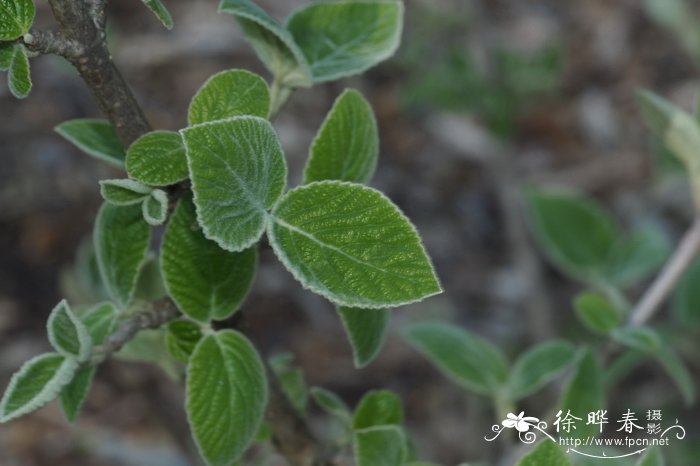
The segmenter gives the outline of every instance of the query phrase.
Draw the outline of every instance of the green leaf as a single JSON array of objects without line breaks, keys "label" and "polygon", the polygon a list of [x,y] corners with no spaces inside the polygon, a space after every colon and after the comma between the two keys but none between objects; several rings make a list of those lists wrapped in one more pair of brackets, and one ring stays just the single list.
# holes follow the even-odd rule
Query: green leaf
[{"label": "green leaf", "polygon": [[676,288],[674,292],[673,303],[673,309],[676,319],[683,324],[696,326],[700,325],[700,259],[696,259],[687,270],[680,283]]},{"label": "green leaf", "polygon": [[303,372],[299,367],[295,367],[292,363],[293,356],[289,353],[282,353],[269,358],[269,362],[285,394],[295,408],[301,413],[305,411],[308,401],[308,392]]},{"label": "green leaf", "polygon": [[76,358],[68,357],[55,353],[46,353],[29,360],[13,375],[0,403],[0,423],[4,423],[24,415],[38,409],[57,397],[62,389],[73,377],[79,365]]},{"label": "green leaf", "polygon": [[145,5],[150,9],[166,28],[170,30],[173,26],[173,21],[171,16],[168,10],[160,0],[142,0]]},{"label": "green leaf", "polygon": [[134,303],[139,301],[149,303],[162,299],[167,295],[161,272],[160,265],[158,258],[149,254],[139,273],[133,299]]},{"label": "green leaf", "polygon": [[222,320],[230,316],[238,309],[248,293],[255,274],[258,253],[254,247],[234,253],[223,250],[206,238],[197,224],[195,210],[191,197],[185,196],[179,203],[174,212],[166,229],[161,249],[161,268],[168,293],[187,316],[198,321]]},{"label": "green leaf", "polygon": [[150,227],[143,221],[141,206],[114,206],[105,202],[98,213],[93,236],[100,275],[108,292],[120,308],[125,308],[130,302],[133,295],[140,270],[145,261],[150,240]]},{"label": "green leaf", "polygon": [[267,400],[267,385],[263,364],[257,352],[250,342],[240,333],[228,329],[206,337],[199,342],[190,359],[187,374],[187,399],[186,406],[189,422],[197,445],[202,456],[210,466],[229,465],[240,457],[255,438],[262,420]]},{"label": "green leaf", "polygon": [[620,343],[643,352],[649,353],[653,353],[657,351],[661,345],[661,340],[658,334],[650,328],[646,327],[632,327],[630,328],[621,328],[613,330],[611,334],[612,338]]},{"label": "green leaf", "polygon": [[358,91],[348,88],[338,98],[323,123],[311,146],[310,153],[304,173],[304,183],[326,180],[339,180],[366,183],[371,179],[376,167],[379,148],[379,144],[377,124],[371,107]]},{"label": "green leaf", "polygon": [[167,348],[172,356],[182,362],[187,363],[196,346],[203,336],[201,328],[199,325],[187,320],[179,319],[168,324],[165,335]]},{"label": "green leaf", "polygon": [[33,0],[0,0],[0,41],[10,41],[19,38],[29,31],[35,16],[35,6]]},{"label": "green leaf", "polygon": [[571,466],[571,464],[567,458],[565,453],[559,448],[555,442],[548,440],[543,440],[529,453],[522,458],[517,464],[517,466]]},{"label": "green leaf", "polygon": [[126,169],[129,176],[145,184],[153,186],[165,186],[174,184],[189,177],[184,144],[179,133],[168,131],[153,131],[140,137],[129,147],[126,157]]},{"label": "green leaf", "polygon": [[[66,417],[69,422],[74,422],[89,392],[96,371],[96,367],[88,367],[78,370],[71,382],[62,389],[60,397],[63,410]],[[97,346],[102,345],[107,338],[113,331],[116,325],[118,314],[117,310],[112,303],[101,303],[92,307],[82,316],[82,320],[90,336],[93,346]]]},{"label": "green leaf", "polygon": [[181,381],[182,377],[181,370],[181,365],[172,356],[168,350],[164,336],[164,329],[161,328],[156,330],[141,330],[135,337],[125,344],[119,352],[115,354],[116,358],[126,361],[144,362],[153,364],[159,367],[174,381]]},{"label": "green leaf", "polygon": [[531,191],[528,194],[532,230],[538,241],[551,261],[565,272],[578,279],[588,280],[599,278],[607,266],[609,257],[617,238],[618,232],[610,217],[591,201],[579,195],[555,192]]},{"label": "green leaf", "polygon": [[351,344],[352,348],[355,367],[360,368],[364,367],[368,364],[376,357],[384,342],[391,312],[386,309],[372,309],[354,308],[343,306],[339,306],[337,310],[341,318],[342,322]]},{"label": "green leaf", "polygon": [[287,193],[276,206],[269,220],[268,235],[274,251],[286,267],[304,287],[325,297],[336,304],[353,307],[376,308],[391,307],[418,301],[442,291],[431,264],[414,227],[398,208],[379,191],[356,184],[333,181],[323,181],[295,188]]},{"label": "green leaf", "polygon": [[188,112],[188,120],[190,126],[202,123],[234,117],[247,115],[267,118],[270,108],[270,96],[266,82],[258,75],[244,70],[234,69],[220,72],[210,77],[197,92],[191,101]]},{"label": "green leaf", "polygon": [[163,224],[167,218],[167,214],[169,202],[166,192],[160,189],[154,189],[149,196],[144,199],[142,205],[142,212],[144,220],[151,226],[158,226]]},{"label": "green leaf", "polygon": [[687,406],[691,406],[694,402],[696,398],[696,391],[694,382],[692,376],[681,359],[667,343],[663,343],[655,355],[657,360],[674,382],[682,394],[685,402]]},{"label": "green leaf", "polygon": [[575,356],[575,348],[569,342],[552,340],[534,347],[522,354],[516,361],[513,367],[508,381],[510,398],[514,400],[519,400],[535,392],[551,381],[570,365]]},{"label": "green leaf", "polygon": [[578,295],[575,300],[574,305],[577,314],[579,318],[585,326],[594,332],[605,334],[611,331],[620,325],[622,320],[620,313],[612,303],[604,296],[597,293],[589,292],[585,292]]},{"label": "green leaf", "polygon": [[665,466],[664,458],[659,448],[657,447],[650,447],[642,457],[638,461],[635,466]]},{"label": "green leaf", "polygon": [[317,404],[323,408],[328,413],[339,419],[344,424],[349,426],[352,421],[352,414],[348,406],[334,393],[321,387],[311,387],[311,394]]},{"label": "green leaf", "polygon": [[79,362],[84,362],[90,357],[92,350],[92,340],[85,325],[75,314],[70,308],[66,300],[62,300],[53,309],[48,319],[47,324],[48,338],[51,344],[57,352],[67,357],[73,357],[77,358]]},{"label": "green leaf", "polygon": [[254,48],[258,56],[275,78],[287,87],[309,87],[312,83],[311,72],[304,56],[290,33],[279,23],[251,0],[221,0],[218,11],[231,14],[235,16],[246,38]]},{"label": "green leaf", "polygon": [[611,251],[611,255],[608,261],[608,268],[605,274],[607,278],[611,283],[623,286],[629,285],[647,277],[663,265],[670,252],[670,245],[667,237],[656,228],[650,226],[639,229],[627,237],[618,239]]},{"label": "green leaf", "polygon": [[413,346],[436,366],[442,373],[464,388],[486,396],[494,396],[496,391],[500,390],[506,382],[508,377],[508,365],[505,357],[498,348],[481,338],[453,325],[435,322],[436,323],[421,323],[409,327],[406,334],[409,343]]},{"label": "green leaf", "polygon": [[242,251],[257,242],[264,230],[267,213],[283,192],[286,184],[287,170],[281,147],[276,134],[270,123],[262,118],[245,116],[203,124],[181,130],[184,137],[198,220],[206,237],[215,241],[224,249],[231,251]]},{"label": "green leaf", "polygon": [[[32,87],[32,83],[30,73],[30,65],[26,49],[22,44],[15,45],[8,75],[8,86],[10,91],[16,98],[21,99],[27,97]],[[0,13],[2,10],[2,0],[0,0]]]},{"label": "green leaf", "polygon": [[314,82],[323,82],[361,73],[367,69],[391,57],[399,46],[403,20],[403,5],[400,1],[390,0],[369,1],[364,0],[339,2],[320,2],[304,6],[293,12],[288,19],[286,25],[308,61],[313,77]]},{"label": "green leaf", "polygon": [[150,195],[153,189],[137,181],[129,179],[110,179],[110,180],[100,180],[100,192],[104,200],[111,204],[118,206],[126,206],[140,203]]},{"label": "green leaf", "polygon": [[405,436],[402,429],[397,426],[377,426],[355,431],[354,436],[354,448],[356,461],[358,466],[399,466],[404,463],[407,455]]},{"label": "green leaf", "polygon": [[84,152],[117,167],[123,167],[126,154],[125,150],[118,137],[112,125],[107,120],[89,119],[77,119],[64,122],[56,127],[55,131]]},{"label": "green leaf", "polygon": [[581,438],[588,436],[595,436],[599,434],[599,426],[595,424],[585,424],[587,413],[605,409],[605,392],[603,376],[603,369],[600,362],[594,353],[589,348],[581,351],[573,374],[565,388],[560,408],[563,412],[562,418],[569,411],[575,416],[584,420],[576,422],[576,430],[571,429],[571,434]]},{"label": "green leaf", "polygon": [[394,393],[387,390],[368,391],[362,398],[355,411],[353,421],[353,429],[357,430],[375,426],[394,425],[400,425],[403,421],[403,409],[401,399]]},{"label": "green leaf", "polygon": [[9,43],[0,43],[0,71],[6,71],[10,69],[14,52],[14,48],[15,44]]}]

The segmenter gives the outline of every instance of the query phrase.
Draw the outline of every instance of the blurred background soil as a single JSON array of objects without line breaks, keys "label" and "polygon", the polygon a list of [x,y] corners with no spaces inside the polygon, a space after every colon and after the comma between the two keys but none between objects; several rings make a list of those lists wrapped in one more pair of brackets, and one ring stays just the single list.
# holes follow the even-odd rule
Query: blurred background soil
[{"label": "blurred background soil", "polygon": [[[526,229],[520,193],[527,186],[565,186],[591,194],[603,202],[626,227],[650,220],[676,239],[692,219],[692,206],[685,180],[656,149],[636,107],[635,90],[647,87],[691,110],[697,97],[698,69],[693,47],[651,19],[638,0],[406,0],[406,27],[398,56],[362,76],[296,92],[275,123],[289,162],[292,185],[298,184],[310,141],[336,96],[347,86],[359,88],[376,110],[381,136],[381,159],[372,185],[386,192],[418,226],[445,288],[444,295],[395,311],[386,345],[377,360],[364,370],[355,370],[339,319],[329,303],[301,289],[267,249],[262,250],[259,272],[253,292],[244,305],[244,324],[267,355],[291,351],[310,384],[330,388],[353,405],[368,388],[398,390],[406,404],[407,423],[422,458],[448,465],[490,458],[493,446],[482,441],[495,420],[487,402],[452,385],[401,339],[401,328],[417,319],[438,318],[458,323],[500,345],[513,357],[528,345],[556,335],[576,336],[582,331],[571,310],[571,298],[579,288],[543,263]],[[48,349],[45,334],[45,317],[63,294],[61,287],[81,241],[91,235],[92,221],[101,202],[97,180],[124,176],[76,150],[51,130],[56,125],[71,118],[100,117],[91,95],[71,67],[53,56],[32,60],[34,89],[26,101],[16,101],[0,84],[0,387],[27,358]],[[74,426],[68,426],[56,404],[0,428],[0,466],[197,465],[187,431],[181,387],[155,366],[111,360],[101,368],[82,415]],[[247,68],[269,78],[230,16],[217,14],[215,0],[165,0],[175,19],[175,29],[167,32],[138,0],[110,1],[110,31],[113,56],[136,94],[154,128],[176,130],[185,126],[188,100],[211,73],[230,68]],[[657,368],[647,365],[629,379],[639,399],[671,404],[689,432],[688,448],[698,448],[698,408],[682,408],[677,390]],[[258,2],[280,19],[303,1]],[[39,25],[52,27],[47,4],[38,1]],[[556,396],[553,391],[531,405],[543,413]],[[690,367],[697,380],[700,364],[696,345]],[[625,400],[625,385],[613,389],[612,400]],[[314,424],[323,426],[314,406]]]}]

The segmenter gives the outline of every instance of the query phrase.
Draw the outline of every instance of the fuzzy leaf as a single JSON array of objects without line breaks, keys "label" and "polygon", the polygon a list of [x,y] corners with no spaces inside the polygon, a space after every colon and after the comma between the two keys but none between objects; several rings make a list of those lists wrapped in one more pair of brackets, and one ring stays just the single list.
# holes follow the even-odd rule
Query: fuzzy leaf
[{"label": "fuzzy leaf", "polygon": [[613,330],[611,334],[613,339],[625,345],[643,352],[649,353],[653,353],[658,350],[661,345],[661,340],[658,334],[650,328],[646,327],[632,327],[630,328],[621,328]]},{"label": "fuzzy leaf", "polygon": [[[587,413],[605,409],[605,391],[601,364],[595,354],[590,349],[586,349],[579,355],[574,372],[565,389],[560,407],[563,412],[562,418],[570,410],[573,416],[585,419]],[[599,425],[578,422],[577,429],[570,432],[580,438],[599,435]]]},{"label": "fuzzy leaf", "polygon": [[202,456],[210,466],[222,466],[229,465],[239,458],[255,438],[262,421],[267,399],[267,384],[263,364],[257,352],[250,342],[240,333],[228,329],[206,337],[199,342],[190,359],[187,374],[187,399],[186,406],[189,422],[197,445]]},{"label": "fuzzy leaf", "polygon": [[400,427],[392,425],[387,426],[377,426],[355,431],[354,436],[354,448],[356,460],[358,466],[401,466],[405,461],[407,456],[405,435]]},{"label": "fuzzy leaf", "polygon": [[100,275],[108,292],[120,308],[125,308],[130,302],[134,292],[140,269],[145,261],[150,239],[150,227],[143,221],[141,206],[114,206],[105,202],[101,208],[97,217],[93,236]]},{"label": "fuzzy leaf", "polygon": [[288,19],[286,25],[309,63],[314,82],[328,81],[360,73],[392,56],[399,46],[403,20],[403,5],[400,1],[392,0],[369,1],[365,0],[351,0],[340,2],[319,2],[304,6],[293,12]]},{"label": "fuzzy leaf", "polygon": [[188,114],[188,120],[190,126],[202,123],[238,116],[250,115],[267,118],[270,107],[270,96],[266,82],[258,75],[244,70],[235,69],[220,72],[210,77],[197,92],[190,103]]},{"label": "fuzzy leaf", "polygon": [[268,236],[274,251],[286,267],[304,287],[325,297],[336,304],[353,307],[384,308],[419,301],[442,291],[431,264],[414,227],[398,208],[379,191],[356,184],[333,181],[322,181],[299,187],[288,192],[276,206],[269,221]]},{"label": "fuzzy leaf", "polygon": [[[8,86],[10,91],[16,98],[21,99],[27,97],[32,87],[32,83],[30,73],[30,65],[26,49],[22,44],[15,45],[8,75]],[[0,0],[0,13],[2,10],[2,0]]]},{"label": "fuzzy leaf", "polygon": [[620,325],[622,320],[620,313],[612,303],[605,297],[599,294],[590,292],[586,292],[577,296],[574,304],[577,315],[584,325],[594,332],[601,333],[608,333]]},{"label": "fuzzy leaf", "polygon": [[159,0],[142,0],[144,4],[148,7],[167,29],[172,29],[173,25],[173,21],[171,16],[169,12],[163,3]]},{"label": "fuzzy leaf", "polygon": [[14,52],[14,44],[10,43],[0,43],[0,71],[6,71],[10,69]]},{"label": "fuzzy leaf", "polygon": [[269,363],[273,370],[285,394],[295,408],[301,413],[303,413],[308,403],[308,392],[303,372],[300,368],[292,364],[293,356],[288,353],[282,353],[269,358]]},{"label": "fuzzy leaf", "polygon": [[350,425],[352,421],[352,415],[348,406],[334,393],[321,387],[311,387],[311,394],[318,405],[322,407],[325,411],[339,419],[346,425]]},{"label": "fuzzy leaf", "polygon": [[75,314],[70,308],[66,300],[62,300],[55,307],[49,316],[47,324],[48,338],[51,344],[57,352],[67,357],[73,357],[77,358],[79,362],[85,362],[89,357],[92,350],[92,340],[85,325]]},{"label": "fuzzy leaf", "polygon": [[403,409],[402,402],[396,394],[387,390],[381,390],[377,391],[371,391],[365,394],[356,409],[354,414],[353,423],[353,429],[357,430],[375,426],[392,425],[400,425],[403,421]]},{"label": "fuzzy leaf", "polygon": [[323,123],[311,146],[310,154],[304,173],[304,183],[326,180],[337,180],[367,183],[371,178],[376,168],[379,145],[377,124],[371,107],[358,91],[347,89],[338,98]]},{"label": "fuzzy leaf", "polygon": [[385,309],[370,309],[354,308],[343,306],[339,306],[337,310],[340,316],[352,347],[354,363],[356,368],[361,368],[367,365],[376,357],[384,342],[391,312]]},{"label": "fuzzy leaf", "polygon": [[509,378],[509,393],[512,400],[519,400],[535,392],[551,381],[570,365],[575,356],[575,348],[569,342],[552,340],[534,347],[523,354],[516,360]]},{"label": "fuzzy leaf", "polygon": [[674,382],[680,391],[687,406],[691,406],[696,399],[696,390],[693,377],[688,370],[683,361],[666,342],[662,344],[654,356]]},{"label": "fuzzy leaf", "polygon": [[112,125],[107,120],[89,119],[77,119],[64,122],[56,127],[55,131],[84,152],[117,167],[123,167],[126,153]]},{"label": "fuzzy leaf", "polygon": [[189,177],[184,145],[179,133],[168,131],[153,131],[142,136],[129,147],[126,157],[126,169],[130,177],[145,184],[153,186],[165,186],[174,184]]},{"label": "fuzzy leaf", "polygon": [[528,195],[533,233],[551,261],[565,272],[578,279],[588,280],[601,276],[607,266],[609,257],[616,240],[618,233],[610,217],[591,201],[579,195],[552,192],[532,191]]},{"label": "fuzzy leaf", "polygon": [[206,239],[197,223],[194,205],[190,197],[183,197],[176,208],[166,229],[161,250],[161,267],[167,290],[182,311],[191,318],[199,321],[222,320],[228,317],[238,309],[248,292],[255,274],[257,255],[256,248],[250,248],[240,252],[230,252],[222,250],[215,242]]},{"label": "fuzzy leaf", "polygon": [[153,189],[137,181],[129,179],[113,179],[109,180],[102,180],[99,182],[100,186],[100,192],[104,200],[113,205],[122,206],[131,205],[140,203],[150,195]]},{"label": "fuzzy leaf", "polygon": [[161,272],[159,259],[153,255],[149,254],[139,273],[133,299],[134,301],[151,302],[159,300],[166,297],[167,293]]},{"label": "fuzzy leaf", "polygon": [[696,326],[700,325],[700,260],[695,260],[688,269],[681,282],[674,291],[673,308],[676,319],[683,324]]},{"label": "fuzzy leaf", "polygon": [[38,409],[57,397],[64,386],[71,381],[79,365],[76,358],[68,357],[55,353],[46,353],[29,360],[13,375],[0,403],[0,423],[7,422]]},{"label": "fuzzy leaf", "polygon": [[666,260],[670,251],[670,245],[667,237],[655,227],[644,227],[627,236],[617,240],[611,251],[605,276],[612,283],[623,286],[629,285],[645,278],[659,268]]},{"label": "fuzzy leaf", "polygon": [[151,192],[149,196],[144,199],[142,205],[142,212],[144,220],[151,226],[155,226],[162,225],[167,218],[167,213],[169,201],[166,192],[160,189],[156,189]]},{"label": "fuzzy leaf", "polygon": [[540,441],[533,450],[522,458],[517,464],[517,466],[571,466],[571,464],[567,458],[565,453],[561,450],[555,442],[548,440]]},{"label": "fuzzy leaf", "polygon": [[188,362],[189,358],[196,346],[203,336],[201,327],[193,322],[181,319],[172,322],[168,324],[165,336],[167,349],[173,357],[184,363]]},{"label": "fuzzy leaf", "polygon": [[0,0],[0,41],[10,41],[20,37],[29,31],[35,16],[35,6],[33,0]]},{"label": "fuzzy leaf", "polygon": [[181,130],[184,137],[198,220],[206,237],[215,241],[224,249],[231,251],[242,251],[257,242],[264,230],[267,213],[283,192],[286,184],[287,170],[281,147],[276,134],[270,123],[262,118],[245,116],[203,124]]},{"label": "fuzzy leaf", "polygon": [[231,14],[235,16],[246,38],[254,48],[258,56],[268,69],[283,85],[291,87],[309,87],[312,83],[311,72],[302,53],[291,34],[279,23],[251,0],[221,0],[218,11]]},{"label": "fuzzy leaf", "polygon": [[450,379],[467,389],[486,396],[491,396],[506,383],[508,375],[508,366],[505,357],[498,348],[494,346],[487,341],[461,328],[451,325],[437,322],[416,324],[409,328],[406,334],[408,341]]}]

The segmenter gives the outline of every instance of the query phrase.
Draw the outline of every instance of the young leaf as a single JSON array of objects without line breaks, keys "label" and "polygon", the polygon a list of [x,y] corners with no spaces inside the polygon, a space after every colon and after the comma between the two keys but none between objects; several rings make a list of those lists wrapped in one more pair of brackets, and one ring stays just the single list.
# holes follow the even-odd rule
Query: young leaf
[{"label": "young leaf", "polygon": [[[20,44],[15,45],[8,75],[8,86],[10,91],[16,98],[21,99],[27,97],[32,87],[32,83],[30,73],[30,66],[29,61],[25,47]],[[0,0],[0,7],[2,4],[2,0]],[[0,8],[0,15],[3,9]]]},{"label": "young leaf", "polygon": [[146,302],[151,302],[159,300],[166,297],[167,293],[161,272],[160,263],[159,259],[153,255],[149,254],[140,271],[134,293],[133,299],[136,303],[137,301]]},{"label": "young leaf", "polygon": [[291,402],[294,407],[301,413],[305,411],[308,401],[308,392],[302,369],[292,364],[293,355],[287,353],[282,353],[269,358],[269,363],[273,370],[285,394]]},{"label": "young leaf", "polygon": [[611,334],[613,339],[625,345],[643,352],[649,353],[653,353],[657,351],[661,345],[661,340],[658,334],[650,328],[646,327],[632,327],[630,328],[623,328],[615,329]]},{"label": "young leaf", "polygon": [[605,268],[618,233],[610,217],[591,201],[578,195],[538,191],[530,191],[528,195],[533,233],[552,262],[574,278],[586,280],[599,277]]},{"label": "young leaf", "polygon": [[696,398],[696,390],[692,375],[689,372],[682,360],[667,343],[662,343],[655,355],[657,360],[672,379],[682,394],[685,402],[687,406],[691,406],[694,402]]},{"label": "young leaf", "polygon": [[[564,414],[570,411],[572,415],[585,419],[586,413],[593,412],[605,408],[605,395],[603,377],[603,370],[597,356],[589,349],[584,349],[578,359],[574,373],[565,389],[560,407]],[[594,436],[599,434],[599,427],[594,424],[587,424],[579,423],[575,432],[576,436],[580,438],[588,436]]]},{"label": "young leaf", "polygon": [[664,262],[669,254],[670,248],[668,238],[655,227],[645,227],[636,231],[627,237],[618,239],[612,249],[605,275],[610,282],[621,286],[632,284],[646,277],[658,269]]},{"label": "young leaf", "polygon": [[622,317],[614,305],[605,297],[599,294],[591,292],[586,292],[578,295],[575,300],[574,305],[577,315],[586,327],[595,332],[604,334],[609,332],[621,324]]},{"label": "young leaf", "polygon": [[286,185],[287,167],[277,135],[269,122],[261,118],[244,116],[199,125],[181,130],[184,137],[198,220],[206,237],[215,241],[224,249],[231,251],[242,251],[257,242],[264,230],[267,212],[282,194]]},{"label": "young leaf", "polygon": [[107,290],[119,307],[123,309],[129,304],[133,295],[139,271],[145,261],[150,239],[150,228],[143,220],[141,206],[114,206],[105,202],[101,208],[97,216],[93,237],[100,275]]},{"label": "young leaf", "polygon": [[47,324],[48,338],[51,344],[57,352],[67,357],[74,357],[80,362],[85,362],[90,355],[92,350],[92,340],[85,325],[75,314],[70,308],[66,300],[62,300],[54,308],[49,316]]},{"label": "young leaf", "polygon": [[222,250],[216,243],[205,238],[196,221],[195,208],[190,197],[186,196],[179,202],[166,229],[161,250],[161,268],[168,293],[187,316],[198,321],[222,320],[228,317],[238,309],[248,292],[255,274],[257,255],[255,247],[234,253]]},{"label": "young leaf", "polygon": [[14,48],[15,44],[9,43],[0,43],[0,71],[6,71],[10,69],[14,52]]},{"label": "young leaf", "polygon": [[522,458],[517,464],[517,466],[571,466],[571,464],[567,458],[565,453],[561,450],[555,442],[548,440],[543,440],[529,453]]},{"label": "young leaf", "polygon": [[311,72],[303,54],[288,31],[251,0],[222,0],[219,6],[219,11],[231,14],[235,16],[246,38],[251,44],[261,60],[276,79],[286,86],[291,87],[309,87],[312,83]]},{"label": "young leaf", "polygon": [[270,106],[270,96],[266,82],[258,75],[244,70],[234,69],[220,72],[210,77],[197,92],[191,101],[188,112],[188,121],[190,126],[207,122],[238,116],[250,115],[264,118],[268,117]]},{"label": "young leaf", "polygon": [[193,322],[183,319],[171,322],[167,327],[165,337],[168,350],[172,356],[183,363],[187,363],[196,346],[203,336],[201,327]]},{"label": "young leaf", "polygon": [[269,220],[268,235],[274,251],[286,267],[304,287],[325,297],[336,304],[353,307],[378,308],[391,307],[418,301],[441,292],[441,288],[415,228],[397,207],[379,191],[356,184],[334,181],[323,181],[295,188],[287,193],[276,206]]},{"label": "young leaf", "polygon": [[645,453],[638,461],[635,466],[665,466],[664,458],[661,452],[658,447],[650,447]]},{"label": "young leaf", "polygon": [[145,5],[150,9],[166,28],[170,30],[173,26],[173,21],[171,15],[167,9],[160,0],[142,0]]},{"label": "young leaf", "polygon": [[348,406],[336,395],[330,391],[320,387],[311,387],[311,394],[318,405],[322,407],[325,411],[339,419],[344,424],[349,426],[352,421],[352,415]]},{"label": "young leaf", "polygon": [[355,431],[354,436],[354,449],[357,466],[401,466],[405,461],[407,456],[405,435],[400,427],[392,425],[384,425]]},{"label": "young leaf", "polygon": [[35,15],[35,6],[33,0],[0,0],[0,41],[10,41],[18,38],[28,32],[33,22]]},{"label": "young leaf", "polygon": [[363,397],[355,411],[353,421],[353,429],[357,430],[375,426],[392,425],[400,425],[403,421],[403,411],[402,402],[396,394],[388,390],[368,391]]},{"label": "young leaf", "polygon": [[535,392],[551,381],[565,369],[569,366],[575,355],[575,348],[569,342],[552,340],[530,349],[517,359],[510,374],[509,383],[509,392],[511,400],[519,400]]},{"label": "young leaf", "polygon": [[356,368],[360,368],[364,367],[374,359],[381,348],[384,342],[391,312],[386,309],[372,309],[354,308],[343,306],[339,306],[337,310],[340,316],[352,347],[354,363]]},{"label": "young leaf", "polygon": [[427,358],[450,379],[467,389],[486,396],[491,396],[506,383],[508,375],[508,365],[505,357],[498,348],[481,338],[453,325],[437,323],[422,323],[411,326],[405,333],[409,343]]},{"label": "young leaf", "polygon": [[0,423],[7,422],[38,409],[57,397],[62,389],[73,377],[79,365],[76,358],[68,357],[55,353],[48,353],[33,358],[28,361],[13,375],[0,403]]},{"label": "young leaf", "polygon": [[392,0],[369,1],[365,0],[350,0],[341,2],[321,2],[304,6],[293,12],[287,20],[286,26],[303,52],[310,67],[314,82],[323,82],[360,73],[392,56],[399,46],[403,20],[403,5],[400,1]]},{"label": "young leaf", "polygon": [[109,203],[118,206],[126,206],[140,203],[150,195],[153,189],[137,181],[129,179],[113,179],[109,180],[102,180],[99,182],[100,186],[100,192],[103,198]]},{"label": "young leaf", "polygon": [[84,152],[117,167],[123,167],[126,155],[125,150],[120,141],[112,125],[107,120],[87,119],[77,119],[64,122],[56,127],[55,131]]},{"label": "young leaf", "polygon": [[187,374],[187,399],[186,406],[189,422],[197,445],[202,456],[210,466],[227,466],[239,458],[255,438],[262,420],[267,400],[267,385],[263,363],[254,347],[244,336],[237,332],[229,330],[224,330],[204,338],[198,343],[190,359]]},{"label": "young leaf", "polygon": [[153,131],[142,136],[129,147],[126,157],[126,170],[130,177],[145,184],[153,186],[165,186],[174,184],[189,177],[184,144],[179,133],[168,131]]},{"label": "young leaf", "polygon": [[700,260],[695,260],[685,274],[679,286],[675,289],[673,301],[673,308],[675,316],[682,324],[700,326],[700,285]]},{"label": "young leaf", "polygon": [[326,180],[337,180],[367,183],[371,178],[376,168],[379,145],[377,124],[371,107],[357,90],[347,89],[337,99],[312,143],[304,174],[304,183]]},{"label": "young leaf", "polygon": [[160,189],[154,189],[149,196],[144,199],[142,203],[142,212],[144,220],[151,226],[158,226],[163,224],[167,218],[167,213],[169,201],[166,192]]}]

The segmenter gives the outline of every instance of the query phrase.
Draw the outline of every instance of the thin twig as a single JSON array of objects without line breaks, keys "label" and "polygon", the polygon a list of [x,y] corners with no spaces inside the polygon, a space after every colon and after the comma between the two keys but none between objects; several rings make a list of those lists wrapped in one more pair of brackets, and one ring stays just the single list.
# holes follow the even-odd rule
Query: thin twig
[{"label": "thin twig", "polygon": [[659,308],[661,304],[667,297],[700,250],[700,218],[697,218],[682,239],[675,251],[651,286],[642,297],[631,313],[628,322],[628,326],[640,326],[647,322]]},{"label": "thin twig", "polygon": [[62,33],[58,32],[48,31],[32,28],[29,33],[23,37],[23,42],[30,51],[36,52],[42,54],[54,54],[69,59],[75,59],[84,53],[84,47],[79,42],[64,37]]}]

